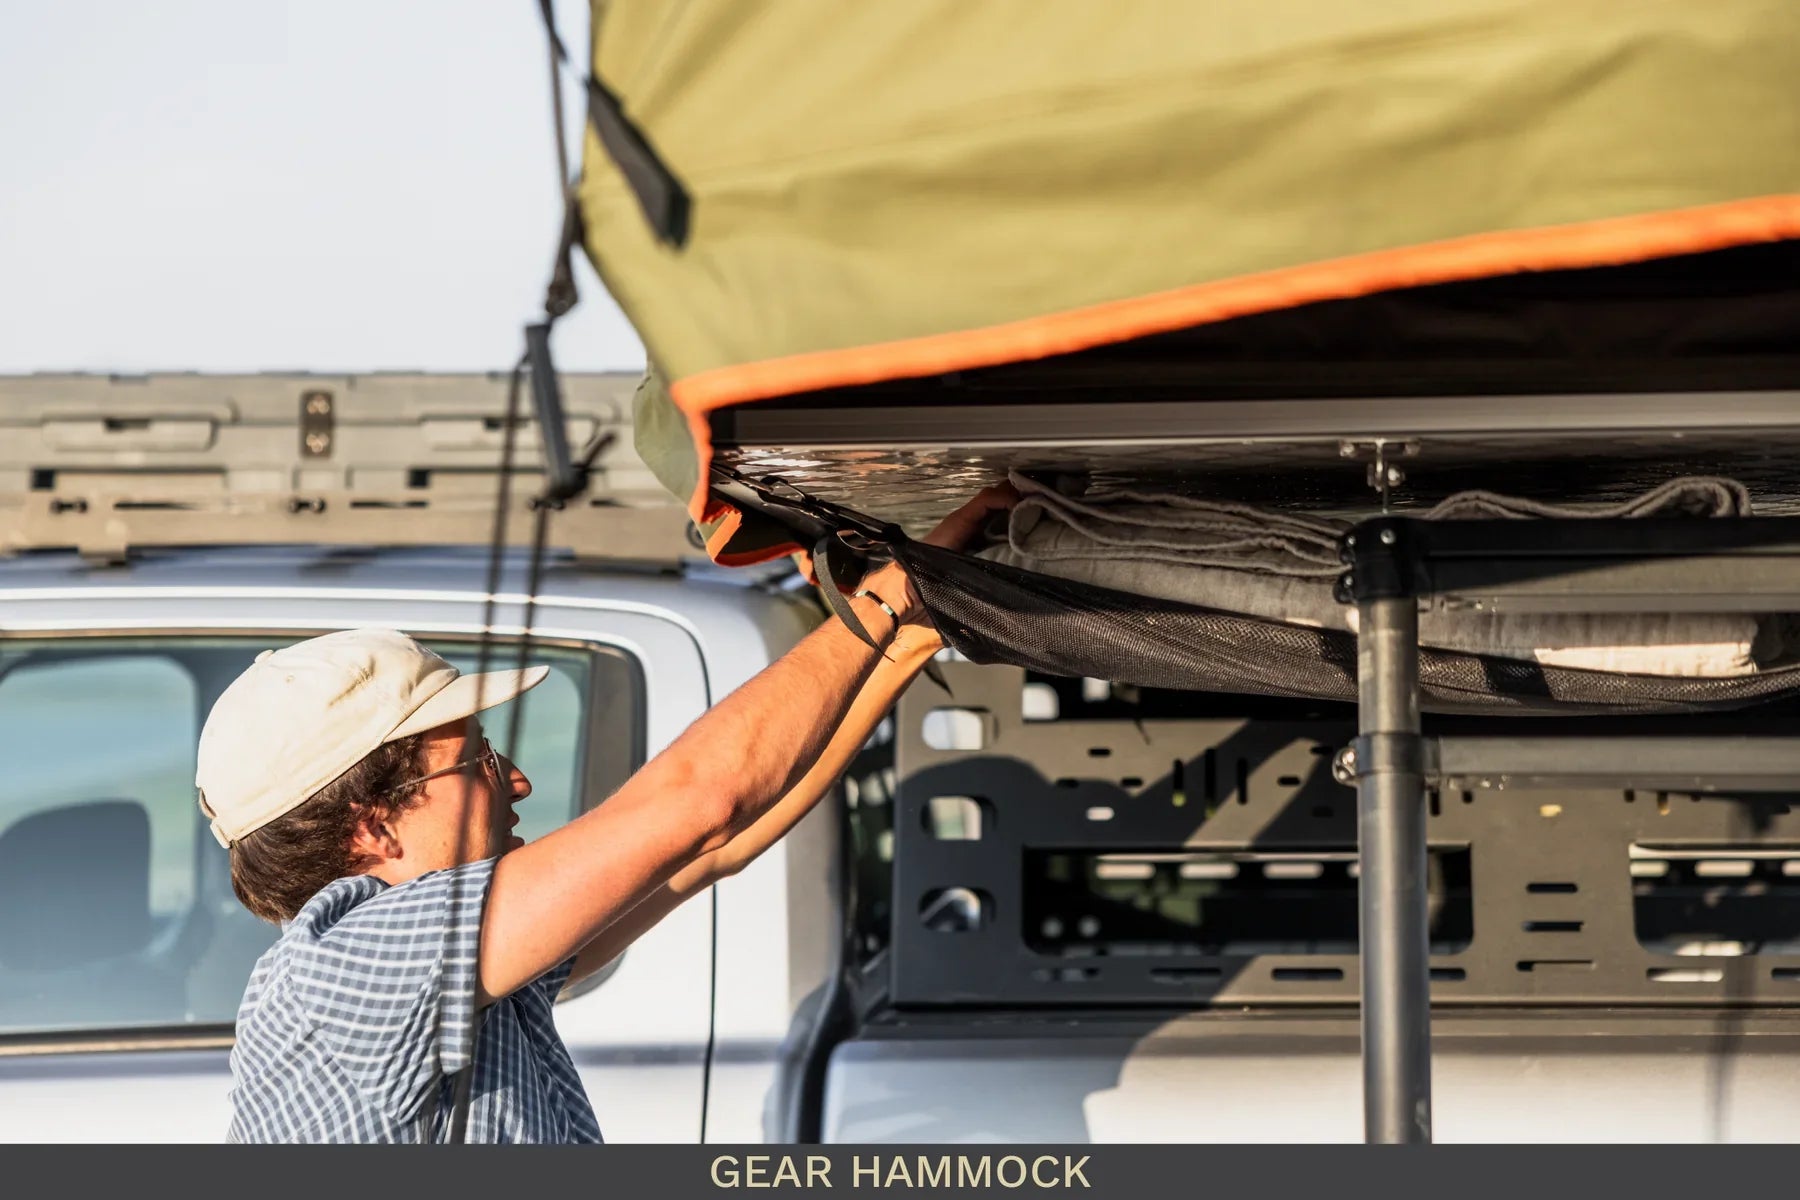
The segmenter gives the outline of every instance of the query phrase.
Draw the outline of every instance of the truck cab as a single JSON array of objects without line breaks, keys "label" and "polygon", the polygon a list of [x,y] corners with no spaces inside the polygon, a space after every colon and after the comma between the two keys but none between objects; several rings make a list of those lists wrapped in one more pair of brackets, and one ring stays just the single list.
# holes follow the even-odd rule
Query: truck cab
[{"label": "truck cab", "polygon": [[[141,380],[35,377],[0,381],[0,512],[10,553],[0,560],[0,717],[12,763],[0,785],[0,1083],[11,1141],[216,1141],[227,1126],[232,1021],[252,964],[277,933],[242,910],[193,798],[194,743],[213,698],[258,651],[331,629],[373,624],[406,629],[463,666],[526,657],[552,666],[509,749],[534,780],[520,833],[533,838],[593,806],[700,714],[799,640],[824,610],[788,563],[734,572],[704,562],[681,511],[656,493],[627,449],[603,455],[593,491],[551,517],[546,553],[532,570],[526,479],[492,547],[501,380],[485,377],[176,377]],[[610,1142],[1356,1141],[1362,1129],[1355,797],[1333,769],[1357,722],[1344,703],[1147,689],[972,662],[947,650],[852,764],[833,799],[748,869],[681,908],[598,976],[560,997],[557,1017]],[[1549,790],[1435,789],[1428,796],[1430,971],[1437,1136],[1454,1141],[1788,1141],[1785,1113],[1800,1096],[1800,824],[1788,795],[1572,786]],[[568,378],[572,443],[629,425],[631,377]],[[1779,733],[1793,705],[1664,719],[1668,735]],[[1429,723],[1445,736],[1492,730],[1472,716]]]},{"label": "truck cab", "polygon": [[[526,655],[553,672],[530,696],[513,752],[534,780],[519,833],[534,838],[596,805],[707,708],[799,640],[818,618],[817,606],[769,573],[735,574],[697,563],[680,510],[635,490],[631,454],[604,461],[589,503],[557,515],[568,537],[540,563],[527,612],[528,549],[489,550],[493,497],[494,379],[263,377],[128,380],[37,377],[0,382],[11,554],[0,560],[0,722],[18,767],[0,787],[0,1083],[16,1141],[214,1141],[225,1135],[233,1020],[252,965],[278,932],[243,909],[231,892],[227,857],[208,834],[193,792],[196,739],[214,698],[259,651],[335,629],[373,625],[407,630],[465,669]],[[826,854],[789,850],[819,840],[810,826],[742,873],[675,913],[605,970],[562,996],[557,1017],[609,1139],[627,1141],[762,1140],[762,1097],[773,1085],[796,997],[823,973]],[[627,423],[630,379],[602,376],[570,382],[571,437]],[[513,724],[499,712],[496,739]]]}]

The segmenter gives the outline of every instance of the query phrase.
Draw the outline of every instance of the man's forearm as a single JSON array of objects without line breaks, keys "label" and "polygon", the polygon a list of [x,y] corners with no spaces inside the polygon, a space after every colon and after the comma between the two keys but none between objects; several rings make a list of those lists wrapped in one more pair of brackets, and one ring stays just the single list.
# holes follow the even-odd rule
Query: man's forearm
[{"label": "man's forearm", "polygon": [[807,774],[761,816],[718,849],[702,855],[680,869],[668,882],[604,929],[579,954],[570,981],[576,983],[607,964],[682,903],[723,877],[736,873],[792,830],[826,795],[900,695],[943,643],[930,626],[905,626],[864,683],[845,716]]},{"label": "man's forearm", "polygon": [[[496,869],[483,930],[481,960],[482,990],[489,996],[504,995],[569,956],[669,880],[685,863],[720,846],[755,821],[810,770],[881,655],[833,619],[708,712],[604,804],[553,833],[503,857]],[[877,605],[858,599],[858,615],[885,639],[892,623]]]},{"label": "man's forearm", "polygon": [[930,626],[905,626],[866,680],[810,770],[762,816],[716,852],[683,869],[672,882],[677,886],[704,886],[717,877],[734,873],[786,835],[832,788],[909,685],[944,643]]},{"label": "man's forearm", "polygon": [[[799,646],[739,689],[688,730],[668,751],[704,755],[717,787],[733,798],[729,836],[749,826],[807,775],[839,727],[861,689],[882,660],[882,651],[873,650],[833,618],[809,635]],[[884,632],[885,614],[870,606],[874,616],[865,618],[867,629]]]}]

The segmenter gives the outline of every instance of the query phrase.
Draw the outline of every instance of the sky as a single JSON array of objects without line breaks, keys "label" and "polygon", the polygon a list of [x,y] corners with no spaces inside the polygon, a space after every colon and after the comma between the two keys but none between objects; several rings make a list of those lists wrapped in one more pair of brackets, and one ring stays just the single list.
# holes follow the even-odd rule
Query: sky
[{"label": "sky", "polygon": [[[521,324],[538,317],[559,223],[546,42],[533,0],[60,0],[6,3],[0,21],[0,372],[489,370],[507,368],[518,354]],[[581,260],[582,306],[558,324],[554,349],[562,370],[637,369],[644,355],[634,331]],[[587,3],[560,0],[558,21],[579,65],[586,62]],[[575,84],[564,85],[573,144],[585,106]]]}]

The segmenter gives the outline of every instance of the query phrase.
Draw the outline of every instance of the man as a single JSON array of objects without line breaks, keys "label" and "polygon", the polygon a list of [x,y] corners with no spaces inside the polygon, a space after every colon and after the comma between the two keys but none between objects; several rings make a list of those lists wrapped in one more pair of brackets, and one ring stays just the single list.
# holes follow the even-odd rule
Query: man
[{"label": "man", "polygon": [[[451,1127],[455,1077],[467,1068],[469,1142],[599,1142],[598,1122],[551,1017],[561,988],[601,968],[685,899],[745,865],[792,828],[829,789],[901,691],[941,645],[903,572],[892,565],[872,573],[850,604],[882,649],[872,649],[834,618],[710,711],[599,807],[528,846],[513,834],[513,804],[531,792],[525,776],[490,747],[475,716],[539,683],[547,667],[464,676],[409,638],[391,631],[353,629],[265,653],[219,697],[201,734],[197,775],[201,808],[230,852],[233,889],[251,912],[285,925],[280,939],[258,962],[241,1005],[233,1061],[231,1141],[444,1141]],[[1008,487],[986,491],[945,520],[926,540],[956,548],[1015,497]]]}]

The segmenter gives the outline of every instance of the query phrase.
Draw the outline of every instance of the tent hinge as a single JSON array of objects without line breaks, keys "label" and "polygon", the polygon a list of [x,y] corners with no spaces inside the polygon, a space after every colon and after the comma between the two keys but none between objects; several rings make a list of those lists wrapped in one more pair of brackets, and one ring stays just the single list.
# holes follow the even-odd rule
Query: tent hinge
[{"label": "tent hinge", "polygon": [[1406,438],[1375,438],[1366,440],[1344,440],[1339,443],[1340,457],[1367,461],[1366,481],[1379,497],[1382,513],[1390,511],[1391,492],[1405,483],[1407,473],[1393,460],[1417,457],[1422,450],[1419,440]]}]

